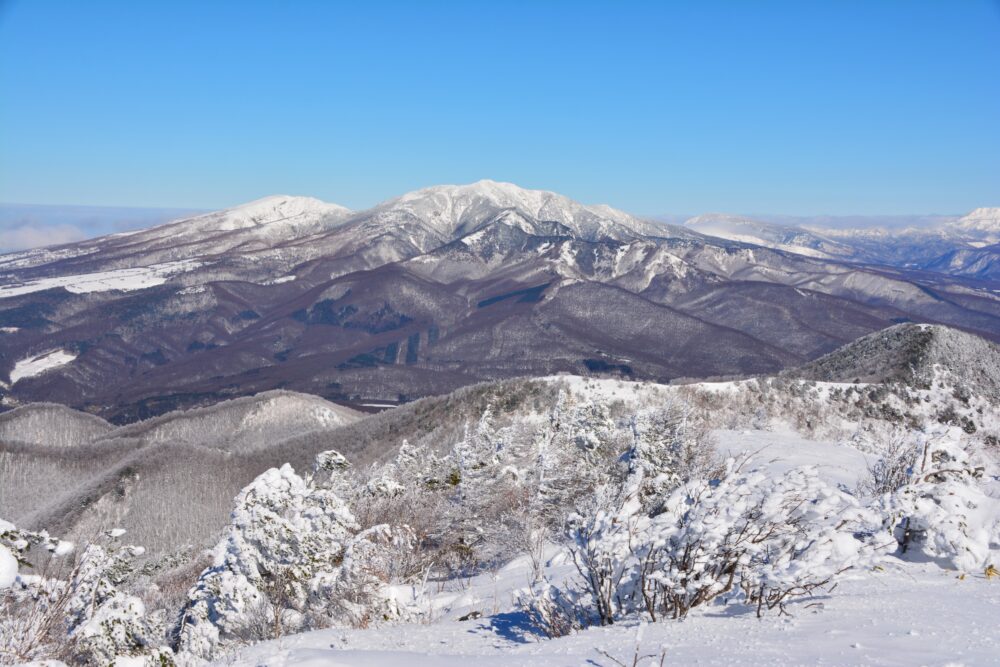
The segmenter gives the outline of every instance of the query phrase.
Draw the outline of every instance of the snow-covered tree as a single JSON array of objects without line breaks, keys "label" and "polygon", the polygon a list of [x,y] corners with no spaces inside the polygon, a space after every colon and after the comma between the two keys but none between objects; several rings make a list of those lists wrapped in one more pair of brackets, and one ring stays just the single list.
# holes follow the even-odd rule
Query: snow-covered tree
[{"label": "snow-covered tree", "polygon": [[644,480],[640,490],[640,498],[647,506],[683,482],[693,479],[710,477],[719,467],[712,442],[704,428],[696,421],[690,406],[681,402],[671,401],[661,407],[637,411],[632,417],[630,424],[634,440],[629,456],[631,469],[642,468]]},{"label": "snow-covered tree", "polygon": [[559,527],[579,501],[602,486],[613,482],[618,483],[626,471],[617,466],[618,458],[632,446],[633,438],[629,429],[621,427],[611,418],[608,406],[602,401],[579,402],[561,391],[556,403],[548,416],[548,423],[540,432],[536,446],[537,458],[535,467],[538,477],[537,511],[548,520],[553,527]]},{"label": "snow-covered tree", "polygon": [[267,638],[303,626],[312,579],[319,574],[336,570],[355,527],[354,518],[345,503],[331,491],[315,486],[299,476],[287,465],[269,470],[259,476],[238,495],[225,536],[215,549],[213,565],[202,573],[192,590],[180,621],[179,644],[183,650],[203,658],[211,657],[219,645],[241,640]]},{"label": "snow-covered tree", "polygon": [[316,469],[332,471],[334,479],[319,483],[321,476],[302,478],[288,465],[266,471],[239,494],[224,538],[215,549],[213,565],[204,571],[190,592],[178,628],[178,644],[184,652],[205,660],[227,645],[273,637],[311,627],[341,623],[355,625],[399,618],[404,610],[393,602],[390,583],[406,569],[413,549],[413,533],[404,527],[377,526],[361,531],[347,503],[330,489],[337,484],[337,472],[348,469],[341,456],[325,452],[319,458]]}]

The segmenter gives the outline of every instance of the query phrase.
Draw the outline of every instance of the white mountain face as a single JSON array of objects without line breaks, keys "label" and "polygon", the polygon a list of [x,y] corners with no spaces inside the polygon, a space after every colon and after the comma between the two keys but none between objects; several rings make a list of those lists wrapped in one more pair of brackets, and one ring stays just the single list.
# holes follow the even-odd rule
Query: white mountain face
[{"label": "white mountain face", "polygon": [[934,223],[921,226],[891,227],[880,226],[855,228],[825,225],[825,217],[796,226],[775,223],[753,218],[723,214],[704,214],[688,220],[684,226],[710,236],[767,247],[811,257],[834,259],[860,263],[878,264],[907,269],[922,269],[944,274],[974,278],[995,278],[999,259],[994,245],[1000,242],[1000,208],[980,208],[962,217],[930,216]]},{"label": "white mountain face", "polygon": [[482,180],[469,185],[451,185],[437,186],[415,191],[379,205],[372,210],[373,214],[409,215],[419,219],[445,237],[453,240],[474,231],[485,221],[504,211],[512,211],[537,222],[559,222],[578,237],[589,240],[604,238],[618,239],[658,233],[657,226],[605,205],[585,206],[553,192],[524,189],[509,183]]},{"label": "white mountain face", "polygon": [[946,227],[952,230],[968,235],[980,236],[979,240],[983,242],[992,243],[1000,242],[1000,207],[985,208],[978,208]]},{"label": "white mountain face", "polygon": [[26,269],[67,260],[70,266],[81,266],[73,274],[95,273],[92,261],[98,262],[100,271],[143,268],[164,263],[213,257],[236,249],[246,252],[333,229],[351,215],[350,209],[313,198],[276,195],[219,211],[171,222],[148,229],[105,236],[66,246],[38,249],[0,256],[0,270]]},{"label": "white mountain face", "polygon": [[227,231],[280,224],[284,226],[291,225],[305,221],[330,217],[342,219],[352,213],[349,209],[335,204],[327,203],[315,198],[298,196],[274,195],[224,210],[207,214],[184,221],[183,228],[202,232]]}]

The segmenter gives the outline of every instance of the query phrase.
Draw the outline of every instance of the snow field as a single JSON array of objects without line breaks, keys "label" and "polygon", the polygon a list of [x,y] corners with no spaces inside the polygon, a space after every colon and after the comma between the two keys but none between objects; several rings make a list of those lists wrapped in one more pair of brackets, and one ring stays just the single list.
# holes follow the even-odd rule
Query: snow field
[{"label": "snow field", "polygon": [[16,362],[14,367],[10,374],[11,385],[22,379],[38,376],[43,373],[67,364],[77,358],[77,354],[64,350],[53,350],[31,357]]}]

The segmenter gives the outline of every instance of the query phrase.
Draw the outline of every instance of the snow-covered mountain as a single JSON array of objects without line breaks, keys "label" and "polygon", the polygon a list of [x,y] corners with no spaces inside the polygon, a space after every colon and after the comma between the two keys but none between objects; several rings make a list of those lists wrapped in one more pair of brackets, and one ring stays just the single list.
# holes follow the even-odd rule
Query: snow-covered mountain
[{"label": "snow-covered mountain", "polygon": [[684,225],[702,234],[750,244],[773,248],[811,257],[849,259],[856,255],[856,250],[822,234],[800,227],[769,223],[749,217],[715,213],[698,215],[685,221]]},{"label": "snow-covered mountain", "polygon": [[945,385],[961,387],[963,391],[977,394],[989,400],[1000,401],[1000,346],[979,337],[946,327],[922,324],[901,324],[863,337],[831,353],[791,371],[786,375],[828,382],[898,382],[924,389]]},{"label": "snow-covered mountain", "polygon": [[797,224],[724,214],[705,214],[687,220],[684,225],[706,235],[777,249],[802,255],[899,268],[924,270],[951,276],[992,279],[997,277],[997,250],[995,246],[1000,240],[1000,208],[980,208],[962,217],[936,217],[933,224],[895,228],[881,226],[857,227],[829,226],[830,220],[826,218],[806,219]]},{"label": "snow-covered mountain", "polygon": [[1000,207],[984,208],[976,209],[948,226],[948,228],[967,235],[979,236],[981,241],[988,241],[992,243],[1000,242]]},{"label": "snow-covered mountain", "polygon": [[[888,252],[903,252],[891,237],[862,237],[770,225],[747,219],[707,216],[678,227],[647,221],[606,206],[583,205],[557,194],[490,181],[419,189],[360,212],[302,197],[278,196],[144,230],[0,257],[0,389],[5,407],[35,400],[55,400],[123,422],[275,388],[304,391],[353,405],[395,403],[488,379],[553,372],[608,373],[659,380],[775,371],[818,356],[860,336],[901,321],[943,322],[994,337],[1000,332],[1000,296],[982,269],[970,279],[927,270],[929,260],[941,257],[922,237],[912,243],[931,258],[922,262],[882,261]],[[939,234],[933,241],[951,249],[953,242]]]},{"label": "snow-covered mountain", "polygon": [[524,189],[509,183],[483,180],[472,184],[437,186],[411,192],[377,206],[373,211],[373,215],[391,218],[420,220],[450,241],[477,232],[501,215],[505,223],[517,226],[529,234],[546,235],[553,231],[552,223],[557,223],[577,238],[585,240],[620,240],[660,234],[664,231],[656,225],[607,206],[585,206],[556,193]]},{"label": "snow-covered mountain", "polygon": [[[102,523],[110,520],[133,533],[161,555],[188,544],[203,542],[217,530],[233,495],[263,469],[289,460],[303,466],[329,443],[331,435],[364,415],[316,396],[280,391],[271,391],[192,410],[171,412],[139,423],[116,428],[95,416],[48,404],[30,404],[0,415],[0,506],[4,516],[21,524],[44,523],[80,539],[104,529]],[[17,476],[4,474],[19,469]]]}]

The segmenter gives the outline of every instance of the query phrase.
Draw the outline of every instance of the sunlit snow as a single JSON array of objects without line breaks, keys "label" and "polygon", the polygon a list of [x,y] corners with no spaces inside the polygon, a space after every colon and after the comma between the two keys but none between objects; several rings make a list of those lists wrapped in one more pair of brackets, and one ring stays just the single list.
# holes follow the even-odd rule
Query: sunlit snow
[{"label": "sunlit snow", "polygon": [[198,268],[202,263],[192,260],[183,260],[143,267],[127,268],[94,273],[45,278],[24,283],[0,286],[0,299],[61,287],[72,293],[79,294],[116,290],[125,291],[139,290],[164,284],[171,276]]},{"label": "sunlit snow", "polygon": [[57,349],[35,356],[27,358],[17,362],[10,374],[11,384],[15,383],[22,379],[36,376],[54,368],[64,365],[74,360],[78,355],[65,350]]}]

